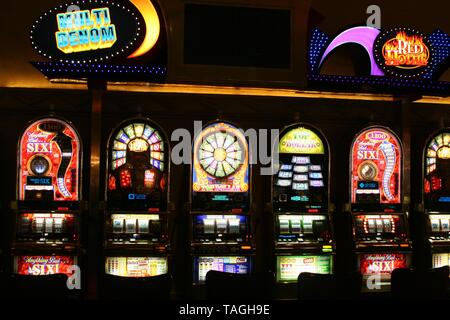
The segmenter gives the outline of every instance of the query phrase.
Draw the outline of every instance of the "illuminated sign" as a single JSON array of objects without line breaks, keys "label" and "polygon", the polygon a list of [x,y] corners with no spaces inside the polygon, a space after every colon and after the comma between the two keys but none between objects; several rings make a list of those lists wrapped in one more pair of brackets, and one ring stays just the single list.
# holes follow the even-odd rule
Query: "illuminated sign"
[{"label": "illuminated sign", "polygon": [[378,64],[387,74],[398,76],[418,76],[425,72],[426,68],[431,63],[431,56],[430,45],[423,34],[415,30],[407,28],[397,28],[380,33],[376,39],[374,49],[376,59]]},{"label": "illuminated sign", "polygon": [[401,163],[402,159],[401,146],[397,137],[386,128],[371,127],[357,135],[353,143],[351,153],[351,199],[352,203],[370,204],[397,204],[401,202]]},{"label": "illuminated sign", "polygon": [[328,205],[328,145],[322,134],[316,129],[305,124],[295,124],[286,128],[281,132],[278,146],[279,156],[279,165],[277,173],[272,177],[273,189],[273,200],[274,210],[278,212],[309,212],[310,209],[315,209],[322,212],[326,212]]},{"label": "illuminated sign", "polygon": [[280,139],[279,146],[279,152],[282,153],[315,154],[324,154],[324,146],[322,141],[318,135],[311,130],[303,127],[298,127],[288,132]]},{"label": "illuminated sign", "polygon": [[244,136],[240,130],[232,125],[224,122],[219,122],[207,126],[195,140],[194,145],[193,170],[193,175],[192,188],[194,192],[247,192],[249,188],[249,158],[247,142]]},{"label": "illuminated sign", "polygon": [[87,1],[79,0],[64,5],[60,5],[42,15],[33,25],[30,36],[33,48],[40,54],[53,60],[59,60],[68,63],[88,63],[113,60],[120,58],[135,58],[143,55],[150,51],[157,43],[160,36],[161,28],[160,20],[157,11],[150,0],[111,1],[101,0],[95,0]]},{"label": "illuminated sign", "polygon": [[390,253],[386,254],[382,253],[379,254],[374,253],[370,254],[366,254],[360,255],[360,270],[361,274],[365,275],[378,274],[385,274],[390,275],[394,269],[399,268],[407,268],[408,266],[407,256],[405,254],[395,253]]},{"label": "illuminated sign", "polygon": [[22,135],[19,146],[19,181],[18,186],[19,200],[71,201],[75,201],[79,200],[80,173],[81,153],[81,145],[78,135],[73,127],[66,122],[62,120],[54,118],[46,118],[35,122],[28,127]]},{"label": "illuminated sign", "polygon": [[[331,36],[318,29],[312,31],[308,54],[308,86],[317,90],[356,91],[363,91],[408,92],[412,90],[416,92],[436,94],[446,96],[450,89],[450,81],[439,81],[440,76],[448,69],[450,36],[442,30],[438,29],[426,35],[414,29],[405,27],[397,27],[390,30],[382,30],[364,25],[347,28],[335,35]],[[331,58],[340,48],[344,53],[347,47],[357,47],[363,52],[359,60],[364,61],[367,68],[356,68],[354,75],[330,74],[331,66],[327,66],[328,72],[322,72],[326,64],[336,60]],[[350,59],[354,60],[351,53],[347,51]]]},{"label": "illuminated sign", "polygon": [[109,142],[109,158],[107,178],[107,201],[109,205],[117,209],[145,210],[149,209],[166,210],[167,202],[167,166],[168,162],[167,151],[168,144],[162,131],[156,124],[147,119],[132,119],[124,122],[114,130]]},{"label": "illuminated sign", "polygon": [[450,208],[448,204],[450,201],[450,130],[446,129],[433,136],[429,141],[424,152],[424,183],[423,187],[424,195],[424,201],[426,209],[430,209],[430,206],[440,203],[444,205],[440,210],[450,212]]},{"label": "illuminated sign", "polygon": [[109,48],[113,46],[117,39],[115,25],[111,23],[110,13],[108,8],[100,8],[96,9],[77,11],[57,14],[57,23],[59,31],[55,33],[57,48],[66,54],[74,52],[86,51],[100,49]]},{"label": "illuminated sign", "polygon": [[385,43],[382,50],[382,54],[385,60],[385,66],[395,66],[399,68],[412,69],[427,65],[429,58],[429,51],[423,40],[423,36],[409,35],[408,35],[403,31],[397,33],[396,37],[389,40]]},{"label": "illuminated sign", "polygon": [[195,257],[194,268],[195,276],[195,280],[197,283],[206,281],[206,274],[211,270],[239,274],[246,274],[250,272],[250,258],[243,256],[201,256],[199,257]]},{"label": "illuminated sign", "polygon": [[72,272],[68,269],[72,266],[76,264],[76,258],[69,256],[17,256],[16,259],[16,273],[24,275],[40,275],[61,274],[72,275]]}]

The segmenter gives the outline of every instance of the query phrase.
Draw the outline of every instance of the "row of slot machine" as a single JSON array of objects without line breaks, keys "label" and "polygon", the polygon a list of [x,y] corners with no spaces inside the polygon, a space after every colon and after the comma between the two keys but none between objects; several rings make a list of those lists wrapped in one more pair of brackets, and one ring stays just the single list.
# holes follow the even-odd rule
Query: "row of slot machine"
[{"label": "row of slot machine", "polygon": [[[81,218],[85,206],[81,200],[82,147],[80,137],[71,123],[61,118],[47,116],[32,123],[23,131],[18,148],[18,198],[14,205],[15,231],[11,244],[14,273],[36,275],[71,272],[70,265],[82,265]],[[156,123],[146,118],[133,118],[123,122],[111,133],[108,143],[106,170],[103,251],[104,273],[124,277],[147,277],[170,272],[171,250],[169,216],[174,210],[169,205],[170,145],[164,132]],[[193,284],[203,284],[208,270],[245,274],[252,272],[256,249],[253,237],[252,222],[250,153],[247,140],[242,131],[231,122],[220,120],[207,124],[194,139],[190,181],[189,234]],[[294,283],[301,272],[332,273],[335,250],[329,197],[330,153],[327,140],[319,129],[304,123],[296,123],[281,130],[278,146],[279,160],[274,165],[272,181],[272,200],[270,208],[275,228],[273,269],[279,284]],[[350,209],[352,217],[357,268],[366,279],[375,274],[382,288],[388,287],[391,273],[395,268],[410,267],[412,247],[408,230],[408,215],[402,200],[402,145],[396,134],[386,127],[374,126],[365,129],[356,135],[350,150]],[[444,129],[432,136],[424,148],[423,204],[428,223],[429,238],[433,251],[433,266],[449,265],[450,260],[450,129]]]}]

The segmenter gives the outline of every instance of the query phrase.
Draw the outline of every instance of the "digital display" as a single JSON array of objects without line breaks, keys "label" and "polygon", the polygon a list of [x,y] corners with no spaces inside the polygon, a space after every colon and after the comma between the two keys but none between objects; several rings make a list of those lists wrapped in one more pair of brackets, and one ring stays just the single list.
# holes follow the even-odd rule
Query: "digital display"
[{"label": "digital display", "polygon": [[167,206],[167,156],[166,152],[167,143],[161,130],[148,119],[134,119],[125,122],[115,129],[109,142],[109,157],[107,191],[107,203],[111,209],[165,211]]},{"label": "digital display", "polygon": [[79,171],[81,159],[81,147],[79,138],[74,128],[64,121],[56,118],[46,118],[37,121],[30,125],[24,132],[21,138],[19,148],[19,200],[67,201],[79,201],[79,179],[80,173]]},{"label": "digital display", "polygon": [[[195,138],[193,148],[192,183],[192,201],[191,205],[193,210],[206,210],[229,211],[229,209],[240,208],[247,211],[249,204],[249,155],[247,141],[240,129],[227,122],[215,122],[204,127],[200,134]],[[212,203],[213,199],[218,195],[226,195],[227,203]]]},{"label": "digital display", "polygon": [[42,275],[61,274],[72,275],[72,273],[68,268],[76,264],[76,258],[71,256],[15,256],[15,271],[17,274],[28,275]]},{"label": "digital display", "polygon": [[424,195],[424,201],[426,209],[433,209],[437,206],[439,206],[439,211],[446,211],[450,212],[450,205],[448,204],[450,201],[450,130],[447,130],[435,135],[428,144],[425,151],[424,167],[424,183],[423,187]]},{"label": "digital display", "polygon": [[105,268],[105,273],[108,274],[125,277],[150,277],[168,273],[168,266],[166,257],[106,257]]},{"label": "digital display", "polygon": [[351,155],[351,199],[352,203],[372,204],[399,204],[401,200],[401,176],[402,172],[401,165],[402,158],[400,141],[389,129],[372,127],[361,132],[356,138],[353,143]]},{"label": "digital display", "polygon": [[277,282],[297,282],[299,274],[304,272],[326,274],[331,274],[332,270],[332,257],[329,255],[318,255],[314,256],[313,255],[309,256],[277,256],[277,271],[276,278]]},{"label": "digital display", "polygon": [[194,258],[195,280],[197,283],[201,283],[205,281],[207,272],[211,270],[230,273],[242,274],[246,274],[250,272],[250,257],[240,256],[200,256]]},{"label": "digital display", "polygon": [[[308,128],[304,125],[292,125],[281,132],[280,137],[279,150],[279,160],[281,169],[273,179],[273,204],[275,212],[308,212],[311,208],[320,212],[326,211],[328,206],[328,170],[328,149],[325,140],[317,129]],[[291,169],[287,169],[290,165]]]},{"label": "digital display", "polygon": [[386,285],[390,284],[390,280],[392,271],[397,268],[408,268],[410,263],[410,259],[407,254],[399,253],[372,253],[368,254],[360,254],[358,258],[359,270],[363,276],[363,282],[366,283],[368,278],[374,275],[379,275],[380,283],[374,283],[374,285],[386,286]]}]

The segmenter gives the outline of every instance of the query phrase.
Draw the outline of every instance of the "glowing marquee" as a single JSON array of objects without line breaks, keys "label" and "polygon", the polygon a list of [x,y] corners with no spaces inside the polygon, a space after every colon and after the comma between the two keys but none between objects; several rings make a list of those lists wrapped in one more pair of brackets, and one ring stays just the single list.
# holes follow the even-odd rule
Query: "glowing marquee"
[{"label": "glowing marquee", "polygon": [[55,36],[58,49],[67,54],[68,53],[94,50],[98,49],[111,48],[117,39],[115,25],[111,23],[110,13],[108,8],[97,8],[97,9],[77,11],[57,14],[57,22],[59,31],[55,33]]},{"label": "glowing marquee", "polygon": [[365,203],[398,204],[401,200],[401,156],[401,146],[397,137],[387,129],[372,127],[361,132],[354,141],[351,152],[351,195],[352,203]]},{"label": "glowing marquee", "polygon": [[249,187],[248,178],[249,173],[248,171],[249,167],[248,163],[249,159],[247,142],[242,132],[230,124],[223,122],[219,122],[207,126],[196,139],[194,143],[193,172],[193,183],[192,187],[194,192],[247,192]]},{"label": "glowing marquee", "polygon": [[324,154],[324,146],[322,141],[320,137],[315,133],[311,130],[303,127],[298,127],[286,133],[281,139],[279,145],[279,153],[287,153],[294,154],[292,153],[305,154]]},{"label": "glowing marquee", "polygon": [[16,259],[16,273],[24,275],[33,275],[37,276],[42,275],[61,274],[72,275],[71,266],[76,265],[76,258],[69,256],[17,256]]},{"label": "glowing marquee", "polygon": [[21,138],[19,146],[19,200],[73,201],[79,200],[79,180],[80,172],[81,150],[80,141],[76,132],[69,124],[62,120],[51,118],[47,118],[35,122],[26,129]]},{"label": "glowing marquee", "polygon": [[408,35],[405,31],[401,31],[396,34],[395,38],[389,39],[384,45],[382,49],[382,54],[385,60],[386,66],[394,66],[398,68],[412,69],[428,65],[430,54],[428,47],[426,46],[422,36],[413,34],[414,35]]}]

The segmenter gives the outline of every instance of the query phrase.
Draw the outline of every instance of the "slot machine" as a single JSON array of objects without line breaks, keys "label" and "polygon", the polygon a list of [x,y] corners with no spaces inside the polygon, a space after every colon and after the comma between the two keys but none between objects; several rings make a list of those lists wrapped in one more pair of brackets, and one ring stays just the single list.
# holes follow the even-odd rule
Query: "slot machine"
[{"label": "slot machine", "polygon": [[443,266],[450,265],[450,165],[450,128],[446,128],[433,135],[428,141],[424,150],[423,187],[423,203],[428,223],[428,238],[431,245],[432,255],[432,267],[435,268]]},{"label": "slot machine", "polygon": [[272,178],[272,209],[275,231],[275,240],[276,280],[278,284],[296,283],[299,273],[306,272],[328,274],[332,273],[333,265],[334,244],[330,212],[329,193],[329,149],[327,140],[319,130],[312,126],[301,123],[296,123],[281,130],[278,146],[279,163],[274,165],[274,174]]},{"label": "slot machine", "polygon": [[190,239],[190,245],[193,263],[193,285],[204,284],[206,273],[210,270],[242,274],[250,273],[253,263],[252,259],[254,247],[251,234],[250,181],[249,149],[247,141],[240,129],[230,122],[218,121],[205,125],[200,134],[195,137],[193,147],[193,162],[191,170]]},{"label": "slot machine", "polygon": [[17,194],[18,200],[12,204],[15,224],[12,242],[13,271],[18,274],[29,275],[45,275],[59,273],[72,275],[71,266],[80,264],[81,252],[80,226],[83,207],[81,200],[81,183],[82,149],[81,141],[77,132],[71,123],[61,118],[47,117],[33,122],[23,131],[18,146],[18,173]]},{"label": "slot machine", "polygon": [[156,123],[146,118],[133,118],[123,122],[114,129],[109,138],[108,145],[106,180],[104,238],[105,274],[127,277],[148,277],[168,273],[170,246],[168,227],[169,213],[169,159],[170,149],[165,133]]},{"label": "slot machine", "polygon": [[402,205],[402,147],[399,139],[396,134],[386,127],[374,126],[365,129],[357,134],[352,144],[350,163],[350,176],[351,208],[353,227],[353,235],[358,269],[363,277],[363,291],[372,291],[377,292],[389,290],[392,271],[397,268],[406,268],[410,266],[411,258],[411,243],[408,230],[408,213]]}]

